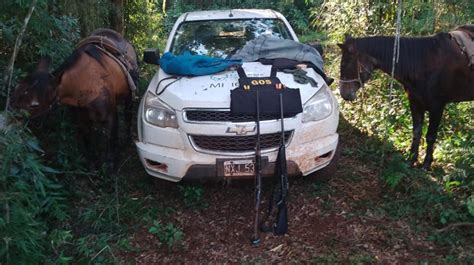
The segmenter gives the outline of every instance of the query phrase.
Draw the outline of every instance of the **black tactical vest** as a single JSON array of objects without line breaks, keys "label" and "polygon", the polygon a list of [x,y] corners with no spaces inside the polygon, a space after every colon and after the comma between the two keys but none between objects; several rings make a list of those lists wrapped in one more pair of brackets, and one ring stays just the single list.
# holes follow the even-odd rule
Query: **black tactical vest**
[{"label": "black tactical vest", "polygon": [[302,106],[300,93],[299,89],[294,89],[285,87],[276,76],[276,68],[272,67],[270,77],[247,77],[242,67],[238,67],[237,70],[239,77],[239,86],[231,91],[231,114],[235,116],[242,115],[256,115],[256,110],[257,90],[259,95],[259,101],[260,115],[275,115],[278,119],[280,116],[280,94],[282,94],[283,104],[283,112],[285,117],[290,117],[302,112]]}]

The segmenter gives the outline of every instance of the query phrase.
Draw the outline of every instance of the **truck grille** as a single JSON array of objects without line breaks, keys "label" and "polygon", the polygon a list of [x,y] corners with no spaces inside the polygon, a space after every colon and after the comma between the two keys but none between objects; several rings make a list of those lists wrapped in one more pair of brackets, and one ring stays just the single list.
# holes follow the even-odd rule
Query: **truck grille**
[{"label": "truck grille", "polygon": [[[246,152],[255,150],[257,135],[245,136],[216,136],[194,135],[190,135],[190,138],[196,147],[202,150],[207,150],[217,152]],[[281,136],[281,132],[266,134],[260,134],[260,144],[262,150],[267,149],[278,148],[280,142]],[[292,136],[293,131],[285,131],[285,144],[287,144]]]},{"label": "truck grille", "polygon": [[[203,110],[185,110],[185,116],[188,121],[205,122],[251,122],[257,119],[252,115],[231,116],[230,111]],[[260,121],[268,120],[272,120],[279,119],[281,115],[260,115]],[[293,117],[289,115],[285,115],[285,118]]]}]

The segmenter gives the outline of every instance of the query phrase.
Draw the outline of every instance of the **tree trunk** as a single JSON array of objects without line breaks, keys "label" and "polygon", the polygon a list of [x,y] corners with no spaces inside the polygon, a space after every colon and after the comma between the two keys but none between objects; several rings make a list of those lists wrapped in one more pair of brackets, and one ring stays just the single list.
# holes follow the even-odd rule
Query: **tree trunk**
[{"label": "tree trunk", "polygon": [[110,14],[110,19],[111,27],[118,32],[123,35],[124,35],[124,0],[111,0],[112,6],[113,4],[113,9]]},{"label": "tree trunk", "polygon": [[6,103],[5,110],[9,110],[10,98],[10,90],[12,79],[13,72],[14,68],[14,63],[20,47],[25,32],[30,19],[36,6],[36,4],[37,0],[33,0],[30,5],[28,12],[24,20],[24,23],[16,39],[15,45],[14,48],[10,61],[5,71],[4,81],[5,85],[5,90],[7,94],[7,99]]}]

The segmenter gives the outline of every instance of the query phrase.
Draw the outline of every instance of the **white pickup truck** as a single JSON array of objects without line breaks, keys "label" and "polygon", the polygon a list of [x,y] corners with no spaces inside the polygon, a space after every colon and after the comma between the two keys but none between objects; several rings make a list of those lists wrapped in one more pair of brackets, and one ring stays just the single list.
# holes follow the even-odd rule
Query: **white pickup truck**
[{"label": "white pickup truck", "polygon": [[[159,51],[150,49],[145,52],[145,62],[158,65],[157,71],[140,103],[138,114],[138,140],[136,144],[140,158],[148,174],[163,179],[176,182],[183,180],[222,178],[247,178],[253,176],[255,168],[254,163],[256,141],[255,118],[246,116],[238,117],[230,115],[230,91],[239,85],[238,75],[235,70],[229,70],[209,75],[190,77],[172,78],[158,66]],[[285,86],[300,89],[303,113],[284,119],[288,172],[290,176],[300,175],[313,176],[316,171],[334,169],[338,146],[338,135],[337,131],[339,113],[338,104],[323,78],[310,68],[306,68],[307,75],[316,81],[316,86],[297,83],[291,74],[278,72],[277,76]],[[250,10],[191,11],[180,16],[173,27],[164,52],[181,53],[184,46],[194,54],[226,58],[250,41],[263,34],[269,34],[275,37],[299,41],[287,20],[279,13],[272,10]],[[264,176],[272,176],[280,140],[280,119],[262,116],[260,120],[261,142],[261,152],[264,163],[262,172]],[[270,75],[271,66],[255,62],[244,62],[242,66],[248,77],[264,77]],[[239,33],[236,33],[236,29],[246,29]]]}]

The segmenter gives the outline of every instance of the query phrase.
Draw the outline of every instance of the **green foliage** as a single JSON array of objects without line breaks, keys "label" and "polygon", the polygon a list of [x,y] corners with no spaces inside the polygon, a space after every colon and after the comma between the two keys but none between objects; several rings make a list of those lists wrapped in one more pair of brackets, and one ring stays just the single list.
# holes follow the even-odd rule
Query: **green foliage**
[{"label": "green foliage", "polygon": [[466,205],[469,213],[473,218],[474,216],[474,195],[471,195],[466,201]]},{"label": "green foliage", "polygon": [[[344,34],[351,34],[357,36],[369,35],[394,34],[396,26],[397,8],[396,3],[379,0],[371,1],[367,0],[359,1],[355,1],[334,0],[332,1],[324,1],[321,5],[313,7],[311,11],[312,23],[318,30],[329,32],[329,36],[332,41],[342,41]],[[411,35],[424,35],[431,34],[438,31],[451,29],[458,25],[465,24],[472,24],[474,20],[474,3],[471,1],[445,1],[430,0],[426,1],[403,1],[402,10],[402,34]]]},{"label": "green foliage", "polygon": [[[79,27],[77,18],[66,15],[59,10],[54,0],[38,0],[35,10],[26,29],[18,55],[15,62],[15,66],[12,78],[13,87],[16,85],[17,81],[23,77],[25,73],[32,69],[34,63],[38,61],[41,56],[51,56],[53,66],[57,66],[62,62],[65,57],[71,53],[76,42],[79,38]],[[7,93],[3,79],[4,73],[14,49],[16,38],[22,26],[31,1],[23,1],[7,0],[2,2],[2,7],[0,13],[0,103],[4,103]]]},{"label": "green foliage", "polygon": [[0,204],[2,208],[0,220],[0,233],[1,237],[0,248],[0,258],[4,264],[31,264],[41,260],[46,260],[51,253],[50,244],[57,246],[63,245],[68,238],[68,231],[54,230],[50,231],[49,224],[67,220],[65,194],[61,191],[61,187],[52,175],[58,172],[45,165],[41,158],[42,151],[37,141],[25,127],[14,124],[0,131],[0,159],[1,163],[0,174]]},{"label": "green foliage", "polygon": [[309,18],[309,9],[318,4],[319,1],[289,0],[280,0],[272,1],[266,0],[262,1],[256,0],[245,0],[241,1],[237,4],[231,1],[197,1],[177,0],[167,6],[166,7],[166,16],[164,22],[165,28],[165,32],[169,32],[179,15],[186,12],[201,10],[226,9],[247,8],[253,8],[272,9],[281,12],[288,20],[297,33],[309,33],[310,31],[308,16]]},{"label": "green foliage", "polygon": [[147,48],[159,47],[161,51],[163,50],[165,45],[167,32],[165,32],[163,25],[164,14],[162,13],[160,1],[147,1],[143,2],[135,1],[128,1],[125,7],[125,27],[126,37],[132,42],[140,55],[146,47]]},{"label": "green foliage", "polygon": [[409,166],[399,154],[395,153],[387,161],[383,170],[382,176],[387,184],[390,188],[395,188],[402,180],[404,178],[408,176],[410,172]]},{"label": "green foliage", "polygon": [[[61,14],[56,5],[50,5],[51,1],[45,0],[39,0],[34,11],[27,29],[17,61],[16,65],[21,65],[30,63],[38,60],[38,57],[47,55],[51,56],[55,65],[59,64],[65,56],[69,55],[79,37],[78,21],[75,18]],[[4,62],[8,61],[6,57],[11,55],[16,38],[20,29],[23,24],[23,20],[29,7],[29,1],[17,1],[10,0],[2,2],[2,8],[0,12],[0,23],[2,38],[0,38],[1,43],[0,48],[0,59]]]},{"label": "green foliage", "polygon": [[205,202],[203,197],[204,193],[204,189],[200,186],[186,185],[179,185],[178,187],[182,197],[184,204],[187,208],[203,208],[207,207],[207,203]]},{"label": "green foliage", "polygon": [[363,30],[367,28],[369,22],[368,19],[369,15],[368,10],[368,5],[367,1],[354,1],[337,0],[333,1],[325,1],[322,5],[315,7],[311,10],[312,19],[312,25],[320,30],[328,32],[329,39],[342,40],[345,33],[362,34]]},{"label": "green foliage", "polygon": [[[47,1],[50,6],[54,6],[54,10],[59,13],[67,15],[77,20],[82,38],[83,37],[87,36],[93,31],[98,28],[112,28],[112,20],[120,13],[110,0],[83,0],[79,1],[75,0],[49,0]],[[75,44],[76,40],[67,40]]]},{"label": "green foliage", "polygon": [[180,244],[183,238],[184,234],[181,230],[173,224],[169,223],[165,226],[161,224],[162,223],[158,221],[154,221],[152,226],[149,228],[148,232],[154,234],[159,238],[160,242],[161,243],[166,245],[169,249]]},{"label": "green foliage", "polygon": [[75,243],[77,252],[79,256],[77,259],[83,263],[89,262],[93,262],[96,264],[101,264],[110,263],[111,260],[118,264],[118,260],[114,253],[112,249],[112,241],[116,240],[112,234],[104,233],[98,234],[89,234],[79,238]]}]

